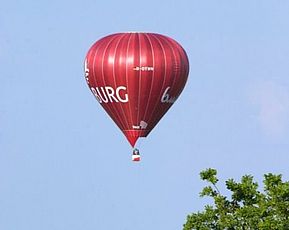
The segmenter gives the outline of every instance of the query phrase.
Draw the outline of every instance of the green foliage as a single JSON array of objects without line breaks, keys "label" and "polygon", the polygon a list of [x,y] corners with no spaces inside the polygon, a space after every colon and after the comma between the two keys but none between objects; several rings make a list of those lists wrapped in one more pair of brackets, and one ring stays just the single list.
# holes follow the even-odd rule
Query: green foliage
[{"label": "green foliage", "polygon": [[284,230],[289,229],[289,182],[282,182],[282,175],[275,175],[270,173],[264,175],[264,191],[262,192],[258,190],[258,183],[254,182],[252,175],[246,175],[241,178],[241,182],[237,182],[232,179],[226,180],[226,186],[232,196],[229,198],[221,194],[217,186],[218,179],[216,170],[210,168],[201,172],[200,175],[201,179],[209,183],[210,185],[203,188],[200,194],[201,197],[211,197],[215,204],[205,206],[204,211],[191,214],[187,216],[187,221],[183,226],[183,230],[253,230]]}]

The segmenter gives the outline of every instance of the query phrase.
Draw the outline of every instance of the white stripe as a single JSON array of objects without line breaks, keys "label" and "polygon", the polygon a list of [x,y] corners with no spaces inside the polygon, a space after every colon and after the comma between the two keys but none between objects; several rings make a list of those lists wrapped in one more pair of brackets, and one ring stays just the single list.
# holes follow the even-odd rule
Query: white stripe
[{"label": "white stripe", "polygon": [[[110,40],[105,48],[105,49],[102,56],[102,76],[104,85],[106,85],[105,81],[104,72],[104,57],[106,53],[106,51],[111,43],[117,38],[115,37],[114,37],[111,39]],[[117,115],[118,117],[119,124],[124,127],[122,123],[122,120],[120,119],[119,118],[118,113],[114,113],[113,114],[112,110],[115,112],[117,112],[112,105],[112,107],[108,106],[110,105],[108,104],[107,103],[106,108],[108,108],[109,111],[112,112],[112,114]]]},{"label": "white stripe", "polygon": [[[130,42],[132,35],[131,33],[130,35],[127,46],[126,58],[126,80],[127,92],[129,92],[128,76],[127,75],[128,75],[128,71],[127,64],[128,54]],[[133,124],[132,113],[131,109],[130,102],[128,104],[130,116],[131,123],[128,127],[128,129],[132,129],[131,128]]]},{"label": "white stripe", "polygon": [[[154,76],[155,78],[154,73],[155,73],[153,70],[152,77],[151,85],[149,95],[147,102],[146,108],[145,111],[143,118],[143,120],[147,121],[146,120],[146,116],[148,107],[150,103],[151,93],[153,88]],[[154,48],[151,41],[150,37],[145,33],[144,35],[146,36],[149,41],[151,48],[152,53],[153,65],[152,65],[154,69],[155,67],[154,52]]]},{"label": "white stripe", "polygon": [[[113,62],[113,75],[115,87],[116,90],[117,87],[115,73],[115,58],[118,46],[123,37],[127,35],[125,34],[123,34],[120,38],[115,48]],[[122,106],[122,102],[119,103],[123,116],[123,118],[126,118],[126,116],[124,112],[124,110]],[[126,125],[129,126],[129,125],[126,119],[121,119],[128,124]],[[126,126],[123,126],[123,129],[126,129]]]},{"label": "white stripe", "polygon": [[98,52],[100,48],[100,44],[98,44],[97,48],[94,54],[93,60],[92,71],[92,75],[94,79],[95,85],[97,85],[97,78],[95,76],[95,60],[97,55],[96,55]]},{"label": "white stripe", "polygon": [[[164,76],[165,76],[163,80],[162,87],[160,91],[159,96],[156,98],[158,99],[160,98],[163,92],[164,86],[165,80],[166,82],[166,78],[167,72],[166,74],[167,62],[166,57],[165,53],[166,55],[164,48],[162,44],[158,38],[158,37],[153,34],[151,35],[156,38],[156,39],[159,43],[162,49],[164,56],[165,67],[165,71]],[[156,110],[157,106],[160,103],[158,102],[157,102],[154,107],[151,113],[151,115],[149,119],[148,118],[147,123],[149,123],[150,125],[151,121],[151,120],[155,110]]]},{"label": "white stripe", "polygon": [[[138,97],[138,104],[136,105],[138,105],[137,109],[138,108],[137,116],[137,120],[136,122],[138,126],[139,124],[139,119],[140,105],[141,89],[142,72],[143,71],[139,71],[139,88],[138,92],[139,90]],[[139,48],[139,59],[140,57],[139,63],[140,61],[139,66],[142,66],[142,62],[141,57],[142,57],[141,52],[141,46],[140,35],[138,32],[137,36],[138,34]]]},{"label": "white stripe", "polygon": [[[177,58],[175,53],[174,48],[172,45],[170,39],[167,43],[171,49],[173,53],[174,58],[174,62],[172,63],[176,63]],[[171,89],[174,89],[174,86],[177,78],[174,74],[173,84],[172,82]],[[179,74],[178,74],[179,76],[181,75]],[[177,96],[180,94],[176,95]]]}]

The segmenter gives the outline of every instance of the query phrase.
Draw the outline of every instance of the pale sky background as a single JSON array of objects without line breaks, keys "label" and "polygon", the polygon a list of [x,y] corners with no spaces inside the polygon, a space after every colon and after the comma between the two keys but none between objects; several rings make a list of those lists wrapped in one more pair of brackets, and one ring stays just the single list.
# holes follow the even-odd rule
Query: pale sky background
[{"label": "pale sky background", "polygon": [[[239,0],[233,1],[197,0],[136,1],[58,0],[41,1],[25,0],[2,0],[0,10],[0,230],[155,230],[172,230],[181,229],[188,213],[202,209],[211,200],[199,198],[198,193],[206,184],[199,179],[199,171],[212,166],[217,169],[221,180],[220,189],[225,192],[224,180],[231,178],[239,179],[243,174],[252,174],[260,184],[263,173],[283,173],[284,179],[289,180],[289,0]],[[147,138],[143,140],[140,148],[143,158],[140,164],[131,163],[131,148],[123,135],[98,104],[88,89],[83,75],[83,62],[87,51],[95,41],[106,35],[124,31],[138,31],[155,32],[167,35],[180,42],[187,52],[190,62],[190,73],[188,82],[180,98]]]}]

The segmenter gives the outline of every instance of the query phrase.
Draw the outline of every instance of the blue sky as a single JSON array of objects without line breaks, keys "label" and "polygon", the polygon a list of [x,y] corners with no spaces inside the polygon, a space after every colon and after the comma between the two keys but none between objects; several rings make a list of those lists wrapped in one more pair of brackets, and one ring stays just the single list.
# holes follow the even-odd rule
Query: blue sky
[{"label": "blue sky", "polygon": [[[139,2],[130,0],[118,1],[105,0],[57,1],[12,0],[1,3],[0,14],[0,230],[68,230],[117,229],[122,230],[181,229],[188,213],[202,209],[209,200],[199,198],[198,194],[205,184],[199,178],[199,171],[212,166],[217,169],[222,182],[231,177],[236,179],[245,174],[253,174],[259,183],[266,172],[282,173],[285,179],[289,179],[289,64],[289,1],[254,0],[232,1],[211,1],[173,0]],[[182,44],[188,54],[191,68],[188,83],[179,99],[148,137],[142,141],[140,147],[143,159],[139,165],[130,161],[131,149],[125,138],[97,103],[85,83],[83,71],[83,62],[87,51],[94,42],[105,35],[123,31],[139,31],[156,32],[170,36]],[[226,189],[220,185],[221,191]]]}]

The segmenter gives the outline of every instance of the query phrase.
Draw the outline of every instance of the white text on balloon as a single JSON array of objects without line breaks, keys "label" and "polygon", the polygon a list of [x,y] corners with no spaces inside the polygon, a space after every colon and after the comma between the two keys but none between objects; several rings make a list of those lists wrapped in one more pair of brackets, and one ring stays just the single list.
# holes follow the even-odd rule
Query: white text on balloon
[{"label": "white text on balloon", "polygon": [[[124,103],[128,102],[128,95],[126,92],[126,87],[124,86],[120,86],[116,88],[116,91],[113,87],[107,86],[103,87],[94,87],[96,88],[91,87],[91,90],[94,95],[100,104],[101,103],[116,102],[120,102]],[[125,91],[123,92],[121,94],[121,91]]]},{"label": "white text on balloon", "polygon": [[168,92],[170,88],[171,87],[167,87],[164,92],[161,98],[161,102],[164,103],[174,103],[176,101],[177,97],[171,97]]}]

